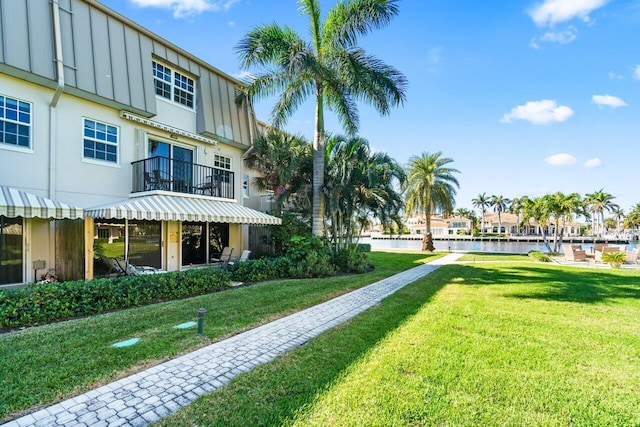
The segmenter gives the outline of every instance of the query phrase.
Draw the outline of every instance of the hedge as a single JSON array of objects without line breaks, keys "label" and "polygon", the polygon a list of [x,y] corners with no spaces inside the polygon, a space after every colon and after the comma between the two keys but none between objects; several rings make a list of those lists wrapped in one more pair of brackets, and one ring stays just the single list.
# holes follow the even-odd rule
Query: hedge
[{"label": "hedge", "polygon": [[231,281],[229,272],[219,269],[195,269],[187,271],[159,274],[113,278],[101,278],[88,281],[73,281],[37,284],[23,288],[0,291],[0,328],[11,328],[27,326],[64,319],[92,315],[112,310],[139,306],[151,303],[226,289]]}]

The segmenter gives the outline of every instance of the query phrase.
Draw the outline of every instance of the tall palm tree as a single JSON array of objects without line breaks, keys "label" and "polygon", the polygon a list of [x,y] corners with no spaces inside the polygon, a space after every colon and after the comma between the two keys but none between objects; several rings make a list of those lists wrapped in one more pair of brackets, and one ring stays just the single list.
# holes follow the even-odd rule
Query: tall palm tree
[{"label": "tall palm tree", "polygon": [[412,212],[420,209],[425,213],[426,222],[422,248],[423,251],[435,251],[431,231],[431,214],[437,210],[446,211],[452,211],[455,203],[455,195],[459,184],[454,174],[459,173],[457,169],[448,166],[454,159],[443,157],[441,152],[432,153],[424,152],[419,156],[412,156],[407,167],[407,179],[404,191],[406,199],[405,204],[405,212]]},{"label": "tall palm tree", "polygon": [[594,218],[599,217],[602,230],[600,234],[600,227],[596,225],[596,234],[600,236],[604,235],[604,211],[611,211],[619,206],[613,202],[614,196],[601,190],[585,195],[585,201],[588,206],[590,211],[594,214]]},{"label": "tall palm tree", "polygon": [[397,0],[348,0],[337,3],[330,9],[323,23],[318,0],[298,0],[300,13],[308,17],[311,40],[307,42],[289,27],[270,24],[252,29],[236,46],[243,69],[248,70],[255,66],[264,70],[261,74],[251,77],[237,99],[250,102],[255,98],[274,96],[279,97],[272,110],[272,121],[275,127],[282,126],[298,107],[311,96],[315,97],[315,128],[313,142],[313,197],[312,230],[315,235],[324,234],[324,200],[323,196],[325,149],[324,107],[336,112],[346,132],[351,136],[355,135],[359,127],[357,101],[366,101],[383,115],[389,114],[391,107],[404,103],[407,81],[403,74],[357,47],[358,36],[367,35],[371,30],[384,28],[398,12]]},{"label": "tall palm tree", "polygon": [[480,193],[476,198],[472,199],[472,203],[475,208],[479,208],[481,211],[481,233],[484,234],[485,224],[485,215],[486,209],[489,205],[489,197],[484,193]]},{"label": "tall palm tree", "polygon": [[329,228],[334,256],[344,250],[353,248],[352,243],[356,242],[364,225],[372,218],[377,218],[383,223],[395,222],[399,224],[399,213],[403,206],[402,196],[397,190],[405,180],[404,170],[397,162],[385,153],[379,152],[373,153],[367,141],[361,138],[349,138],[342,136],[331,136],[327,142],[327,152],[325,182],[326,216],[330,219]]},{"label": "tall palm tree", "polygon": [[246,166],[257,170],[263,175],[253,179],[253,183],[261,191],[270,190],[274,195],[274,215],[280,216],[283,204],[288,199],[292,197],[300,188],[305,177],[305,164],[311,156],[310,146],[302,137],[288,134],[276,129],[269,129],[267,132],[256,137],[252,147],[245,159]]},{"label": "tall palm tree", "polygon": [[499,224],[498,229],[498,234],[502,233],[502,229],[501,214],[502,212],[506,211],[507,207],[509,203],[509,199],[501,195],[492,195],[488,201],[490,207],[491,205],[494,209],[494,211],[498,213],[498,220]]}]

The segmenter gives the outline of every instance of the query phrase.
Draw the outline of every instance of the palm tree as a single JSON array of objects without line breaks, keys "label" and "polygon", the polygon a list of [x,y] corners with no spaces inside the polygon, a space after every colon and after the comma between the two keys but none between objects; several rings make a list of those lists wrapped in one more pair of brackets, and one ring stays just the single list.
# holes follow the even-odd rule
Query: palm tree
[{"label": "palm tree", "polygon": [[364,225],[372,218],[377,218],[384,224],[392,222],[399,224],[399,213],[403,206],[402,196],[396,189],[404,183],[405,176],[403,168],[385,153],[378,152],[372,153],[368,142],[361,138],[349,138],[342,136],[331,136],[327,142],[327,152],[325,180],[326,215],[330,219],[329,228],[334,255],[338,255],[341,251],[353,248],[352,243],[356,242]]},{"label": "palm tree", "polygon": [[624,221],[624,227],[627,229],[634,229],[640,225],[640,203],[637,203],[627,215]]},{"label": "palm tree", "polygon": [[538,229],[541,233],[543,238],[543,242],[549,252],[553,252],[547,239],[546,234],[544,230],[550,217],[548,202],[548,198],[542,197],[532,199],[526,198],[523,203],[522,216],[523,214],[523,222],[529,222],[529,220],[534,220],[538,227]]},{"label": "palm tree", "polygon": [[481,211],[481,231],[483,235],[484,233],[485,215],[486,209],[489,205],[489,199],[486,193],[480,193],[476,198],[472,199],[472,203],[475,208],[479,208]]},{"label": "palm tree", "polygon": [[523,202],[524,198],[516,198],[511,199],[510,204],[509,202],[508,212],[516,215],[516,220],[517,234],[520,234],[520,216],[522,212],[523,206]]},{"label": "palm tree", "polygon": [[565,222],[572,220],[574,214],[582,214],[584,210],[584,204],[579,194],[573,193],[566,195],[560,192],[557,192],[553,194],[544,196],[549,216],[549,218],[553,218],[554,222],[554,241],[553,252],[558,253],[560,250],[564,229]]},{"label": "palm tree", "polygon": [[310,146],[302,137],[291,135],[276,129],[269,129],[266,133],[259,135],[254,141],[253,145],[245,159],[246,166],[257,170],[263,175],[253,179],[253,184],[261,191],[270,190],[274,195],[274,215],[280,216],[283,203],[297,193],[306,177],[305,172],[307,168],[305,164],[311,156]]},{"label": "palm tree", "polygon": [[344,128],[349,135],[355,135],[359,127],[357,101],[364,101],[370,104],[383,115],[389,114],[391,107],[404,103],[407,81],[403,74],[356,46],[358,36],[365,35],[372,30],[384,28],[398,12],[397,0],[347,0],[338,3],[330,9],[323,23],[318,0],[298,0],[300,13],[308,17],[311,40],[307,42],[292,29],[274,24],[265,25],[251,30],[239,43],[236,49],[239,55],[242,68],[248,70],[253,67],[263,68],[264,72],[250,78],[238,98],[239,102],[275,95],[279,97],[272,110],[272,121],[275,127],[282,126],[298,107],[311,96],[315,97],[315,128],[313,142],[313,195],[312,230],[315,235],[322,235],[324,231],[324,200],[323,196],[325,149],[324,106],[336,112]]},{"label": "palm tree", "polygon": [[422,248],[423,251],[434,251],[431,229],[431,214],[438,209],[442,211],[452,211],[457,188],[459,188],[459,184],[454,174],[459,173],[457,169],[448,166],[454,159],[442,157],[441,151],[432,154],[424,152],[419,156],[412,156],[409,160],[409,164],[407,168],[407,179],[404,191],[406,199],[405,204],[405,212],[412,212],[419,210],[423,210],[426,219],[425,232]]},{"label": "palm tree", "polygon": [[494,209],[494,211],[498,213],[498,220],[499,224],[498,229],[498,234],[502,233],[501,213],[506,210],[509,203],[509,199],[501,195],[492,195],[488,201],[490,207],[491,205]]},{"label": "palm tree", "polygon": [[613,215],[613,219],[617,221],[617,233],[619,234],[621,231],[621,223],[625,216],[624,209],[623,209],[618,206],[618,207],[613,208],[611,212]]},{"label": "palm tree", "polygon": [[600,224],[602,228],[602,233],[598,232],[600,227],[596,226],[596,234],[600,236],[604,235],[604,212],[607,211],[611,212],[611,211],[619,206],[612,201],[615,197],[610,194],[605,192],[602,189],[593,193],[586,194],[585,199],[586,204],[589,206],[589,210],[594,214],[594,220],[599,214]]}]

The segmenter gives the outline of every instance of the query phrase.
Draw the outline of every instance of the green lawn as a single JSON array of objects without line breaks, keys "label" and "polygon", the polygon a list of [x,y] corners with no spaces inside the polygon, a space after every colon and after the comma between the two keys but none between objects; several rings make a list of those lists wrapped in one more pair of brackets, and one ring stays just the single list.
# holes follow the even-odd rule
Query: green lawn
[{"label": "green lawn", "polygon": [[[151,365],[255,326],[318,303],[433,259],[435,255],[390,253],[375,252],[370,254],[370,260],[376,267],[374,271],[360,275],[339,276],[331,278],[266,282],[212,294],[48,325],[0,335],[0,421],[5,420],[20,411],[54,402],[109,382]],[[203,336],[198,338],[194,329],[174,330],[173,326],[195,319],[196,309],[204,306],[208,311]],[[111,344],[133,337],[141,337],[140,343],[132,347],[116,349]]]},{"label": "green lawn", "polygon": [[567,268],[546,264],[508,263],[448,265],[399,291],[355,319],[268,363],[240,376],[221,389],[201,398],[158,424],[164,426],[191,425],[400,426],[411,425],[640,426],[640,326],[640,273],[636,272]]}]

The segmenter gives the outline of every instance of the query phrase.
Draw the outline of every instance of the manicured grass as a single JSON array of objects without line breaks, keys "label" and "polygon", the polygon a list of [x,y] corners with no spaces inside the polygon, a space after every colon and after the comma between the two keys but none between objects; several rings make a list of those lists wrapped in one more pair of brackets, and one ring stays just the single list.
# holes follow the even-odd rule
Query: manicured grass
[{"label": "manicured grass", "polygon": [[194,402],[169,418],[160,421],[160,426],[244,426],[248,425],[343,426],[465,425],[588,426],[625,426],[640,425],[640,344],[637,320],[640,316],[640,273],[600,271],[527,263],[449,265],[402,289],[353,320],[318,337],[307,344],[237,378],[223,388]]},{"label": "manicured grass", "polygon": [[469,252],[461,257],[459,261],[467,262],[472,261],[472,262],[479,261],[477,262],[484,261],[534,261],[527,255],[519,254],[497,253],[470,252]]},{"label": "manicured grass", "polygon": [[[317,279],[266,282],[212,294],[48,325],[0,335],[0,420],[7,419],[13,414],[37,405],[46,405],[124,376],[143,368],[263,323],[310,306],[430,260],[438,255],[410,254],[374,252],[369,256],[376,269],[366,274]],[[196,310],[200,307],[206,308],[207,312],[203,337],[197,337],[195,329],[175,330],[173,326],[195,319]],[[111,344],[134,337],[141,337],[139,344],[125,348],[112,348]]]}]

